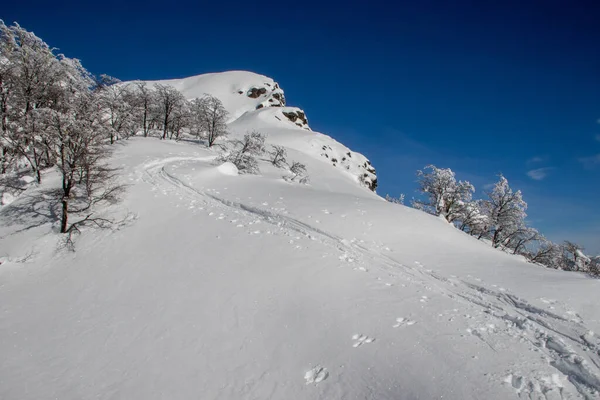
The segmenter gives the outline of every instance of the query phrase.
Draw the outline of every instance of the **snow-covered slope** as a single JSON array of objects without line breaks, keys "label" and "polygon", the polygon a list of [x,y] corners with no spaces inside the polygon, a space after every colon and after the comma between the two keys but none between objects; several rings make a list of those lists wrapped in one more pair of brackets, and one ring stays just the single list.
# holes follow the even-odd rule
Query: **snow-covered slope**
[{"label": "snow-covered slope", "polygon": [[268,135],[271,143],[284,145],[325,163],[318,166],[325,168],[325,164],[340,170],[342,175],[374,191],[377,186],[376,170],[364,155],[352,151],[329,136],[311,131],[304,111],[295,107],[287,107],[283,91],[276,82],[266,76],[244,71],[231,71],[219,73],[207,74],[182,79],[155,81],[147,81],[150,85],[157,84],[170,85],[182,92],[187,99],[194,99],[208,93],[220,99],[230,114],[230,126],[233,132],[241,135],[249,130],[255,129]]},{"label": "snow-covered slope", "polygon": [[[304,161],[311,175],[310,186],[283,181],[282,171],[261,160],[261,175],[236,175],[233,169],[214,165],[215,152],[194,143],[162,141],[152,138],[133,138],[118,146],[112,163],[123,168],[123,180],[130,185],[121,203],[101,213],[123,221],[116,230],[86,230],[77,240],[76,253],[62,248],[49,190],[60,183],[52,171],[46,174],[43,187],[33,188],[0,210],[0,399],[8,399],[390,399],[598,399],[600,384],[600,319],[598,300],[600,281],[579,274],[542,268],[495,250],[457,230],[441,220],[409,208],[387,202],[354,182],[353,176],[318,153],[329,145],[339,158],[347,149],[330,138],[274,118],[283,109],[262,107],[243,114],[229,125],[236,135],[254,128],[268,133],[268,143],[287,145],[289,158]],[[350,152],[352,161],[360,156]]]}]

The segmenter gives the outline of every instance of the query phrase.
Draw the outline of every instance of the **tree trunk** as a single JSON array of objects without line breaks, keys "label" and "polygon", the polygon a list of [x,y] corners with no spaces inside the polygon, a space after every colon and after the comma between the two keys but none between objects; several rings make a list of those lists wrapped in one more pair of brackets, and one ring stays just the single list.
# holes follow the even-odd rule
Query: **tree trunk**
[{"label": "tree trunk", "polygon": [[145,108],[143,116],[143,125],[144,137],[147,137],[148,135],[148,131],[147,116],[147,112]]},{"label": "tree trunk", "polygon": [[68,218],[68,200],[67,198],[63,198],[62,202],[62,206],[61,227],[61,233],[65,233],[67,232]]}]

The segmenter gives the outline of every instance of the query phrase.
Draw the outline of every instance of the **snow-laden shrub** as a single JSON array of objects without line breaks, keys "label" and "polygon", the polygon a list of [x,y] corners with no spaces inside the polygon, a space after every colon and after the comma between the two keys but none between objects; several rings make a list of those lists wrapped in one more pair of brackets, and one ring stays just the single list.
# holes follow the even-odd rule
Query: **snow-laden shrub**
[{"label": "snow-laden shrub", "polygon": [[254,131],[244,135],[243,139],[230,142],[230,147],[225,149],[217,158],[217,162],[229,162],[235,165],[240,173],[246,173],[255,174],[260,173],[256,156],[263,154],[265,151],[265,136],[259,132]]},{"label": "snow-laden shrub", "polygon": [[274,166],[278,168],[282,168],[287,165],[287,159],[286,161],[287,154],[286,149],[282,146],[272,145],[272,150],[268,153],[271,157],[270,161]]},{"label": "snow-laden shrub", "polygon": [[297,182],[303,184],[308,184],[309,180],[309,176],[307,174],[306,166],[299,162],[295,161],[290,165],[289,170],[290,174],[283,177],[285,181],[292,182]]}]

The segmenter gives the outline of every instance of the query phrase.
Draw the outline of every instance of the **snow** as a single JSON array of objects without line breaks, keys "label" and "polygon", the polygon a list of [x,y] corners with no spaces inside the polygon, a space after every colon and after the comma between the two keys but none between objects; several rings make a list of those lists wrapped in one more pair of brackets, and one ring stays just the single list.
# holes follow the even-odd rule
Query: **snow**
[{"label": "snow", "polygon": [[20,179],[21,181],[26,184],[30,184],[35,181],[35,178],[31,176],[27,175],[20,177]]},{"label": "snow", "polygon": [[239,174],[238,169],[233,163],[229,162],[226,162],[217,167],[218,171],[222,173],[223,175],[236,176]]},{"label": "snow", "polygon": [[288,158],[304,162],[311,177],[310,185],[286,184],[283,171],[260,159],[260,175],[235,176],[232,166],[214,166],[215,152],[195,143],[162,141],[152,138],[132,138],[117,147],[112,162],[123,169],[122,179],[130,185],[121,203],[101,211],[123,221],[115,230],[87,229],[77,239],[75,253],[61,247],[47,191],[61,183],[49,171],[42,185],[35,185],[0,212],[0,399],[76,398],[329,399],[422,399],[599,398],[600,382],[600,312],[597,301],[600,281],[576,273],[545,269],[499,251],[418,210],[387,202],[357,183],[353,175],[320,155],[323,144],[342,155],[347,148],[329,137],[266,117],[278,111],[277,107],[251,111],[230,124],[235,136],[255,127],[267,134],[267,144],[286,145]]},{"label": "snow", "polygon": [[4,206],[9,204],[13,202],[14,201],[16,197],[12,194],[8,192],[3,192],[2,195],[0,199],[0,204]]}]

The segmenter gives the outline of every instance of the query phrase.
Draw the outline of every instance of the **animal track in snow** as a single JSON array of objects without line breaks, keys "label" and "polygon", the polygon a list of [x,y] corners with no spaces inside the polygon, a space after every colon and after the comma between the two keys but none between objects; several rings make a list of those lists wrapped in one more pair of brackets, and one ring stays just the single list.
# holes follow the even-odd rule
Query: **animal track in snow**
[{"label": "animal track in snow", "polygon": [[352,339],[356,341],[353,345],[354,349],[362,345],[368,343],[366,344],[371,343],[375,341],[375,338],[369,337],[365,335],[360,334],[356,334],[352,336]]},{"label": "animal track in snow", "polygon": [[512,386],[512,387],[520,398],[529,399],[560,400],[564,399],[562,394],[564,385],[563,387],[559,374],[553,374],[550,376],[542,376],[538,378],[534,377],[528,378],[518,374],[510,373],[504,378],[503,383]]},{"label": "animal track in snow", "polygon": [[416,321],[408,319],[403,317],[400,317],[396,319],[396,324],[392,326],[395,328],[397,328],[401,326],[411,326],[417,323],[416,322]]},{"label": "animal track in snow", "polygon": [[326,368],[322,367],[323,366],[318,365],[305,373],[304,379],[306,380],[306,384],[309,384],[313,383],[317,384],[328,378],[329,374],[329,373]]}]

